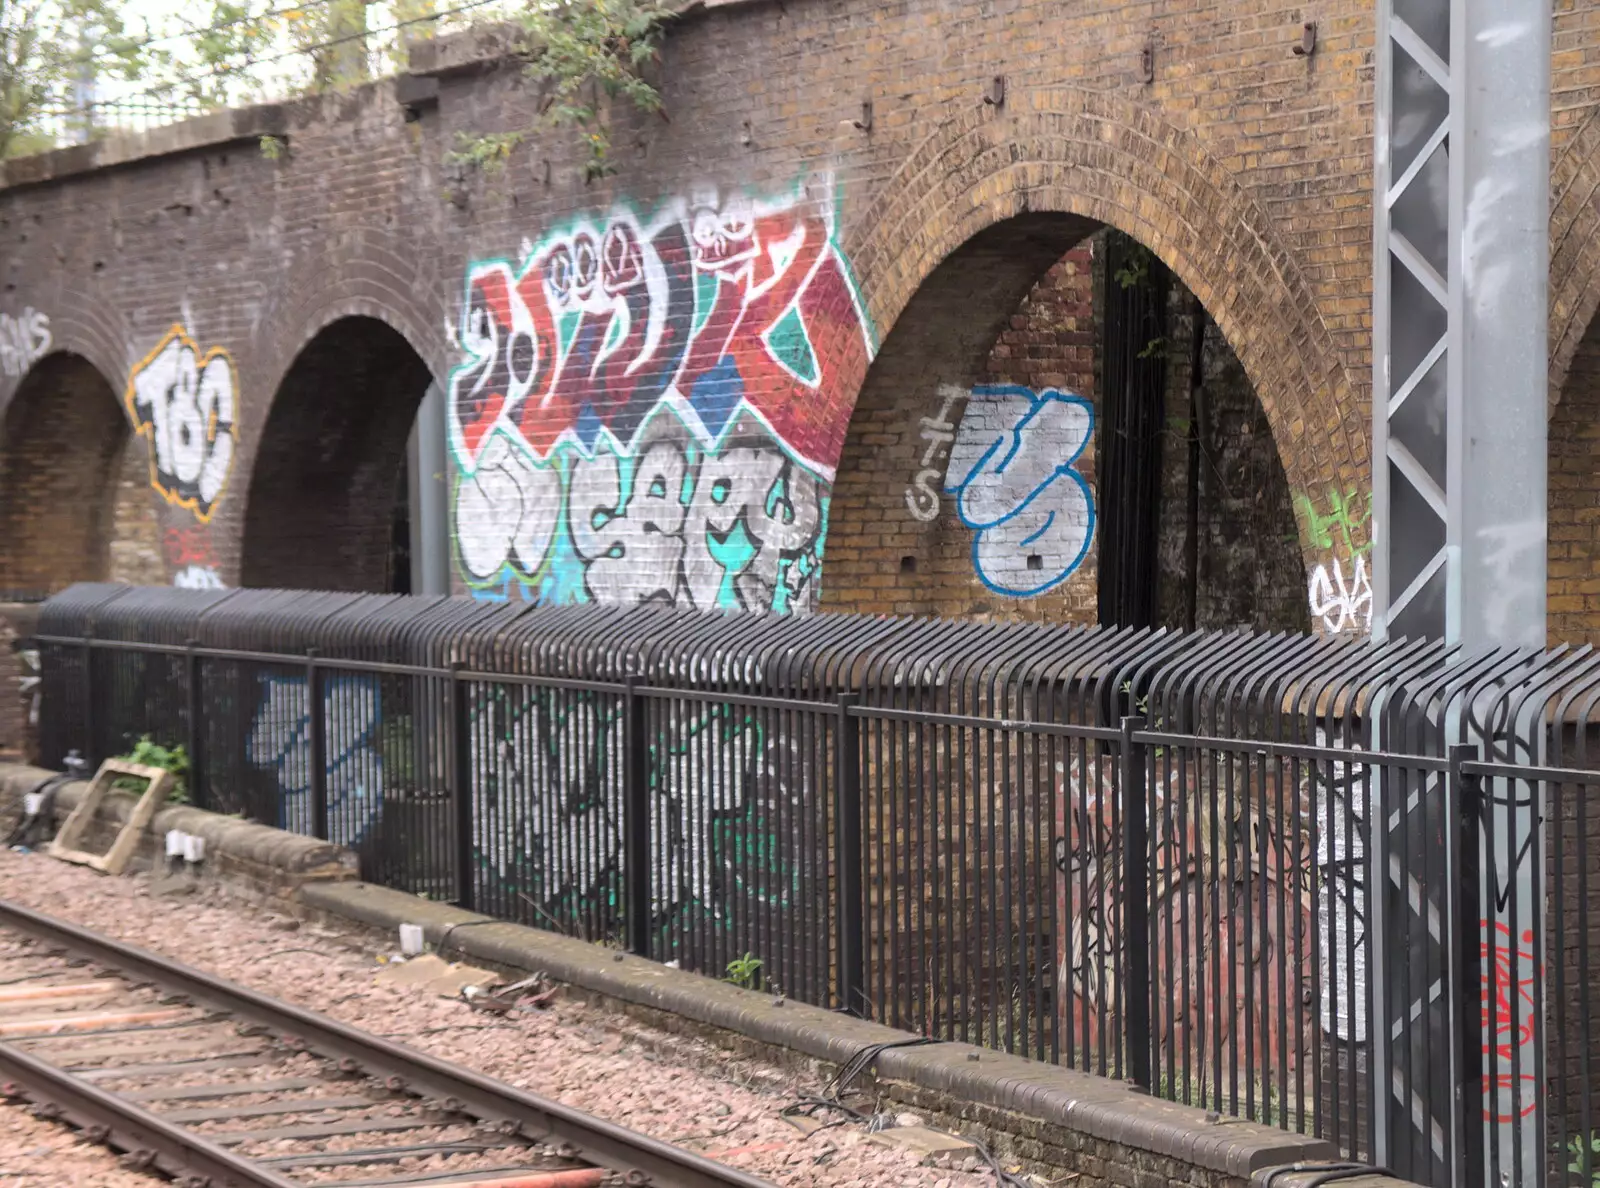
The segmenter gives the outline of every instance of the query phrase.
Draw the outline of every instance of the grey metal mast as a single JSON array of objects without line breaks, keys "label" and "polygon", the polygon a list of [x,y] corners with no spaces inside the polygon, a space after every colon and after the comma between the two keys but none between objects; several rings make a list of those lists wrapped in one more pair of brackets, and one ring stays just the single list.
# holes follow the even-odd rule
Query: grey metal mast
[{"label": "grey metal mast", "polygon": [[1550,0],[1379,0],[1377,51],[1374,320],[1374,634],[1443,637],[1468,647],[1544,643],[1545,582]]},{"label": "grey metal mast", "polygon": [[[1373,634],[1444,639],[1470,653],[1498,645],[1544,645],[1546,628],[1548,222],[1551,0],[1378,0],[1375,88],[1373,483]],[[1373,1159],[1433,1183],[1538,1183],[1543,1146],[1541,1108],[1515,1118],[1494,1097],[1507,1072],[1496,1057],[1477,1070],[1453,1040],[1478,1005],[1441,992],[1453,976],[1442,930],[1480,922],[1446,920],[1452,872],[1423,889],[1402,874],[1438,832],[1447,800],[1434,780],[1415,786],[1391,771],[1375,782],[1368,867],[1372,891],[1368,930],[1375,1017],[1370,1054],[1380,1102],[1373,1111]],[[1538,827],[1540,807],[1485,780],[1487,836],[1515,839]],[[1423,1100],[1441,1108],[1473,1072],[1485,1078],[1487,1105],[1425,1114]],[[1543,872],[1527,861],[1515,873],[1523,903],[1542,904]],[[1393,967],[1439,971],[1433,983]],[[1486,929],[1501,917],[1485,893]]]}]

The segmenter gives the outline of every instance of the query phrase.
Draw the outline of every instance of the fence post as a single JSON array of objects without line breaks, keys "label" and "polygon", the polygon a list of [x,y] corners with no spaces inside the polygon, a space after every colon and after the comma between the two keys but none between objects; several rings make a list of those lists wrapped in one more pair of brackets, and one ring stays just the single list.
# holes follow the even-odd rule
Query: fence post
[{"label": "fence post", "polygon": [[1121,718],[1120,763],[1121,805],[1123,824],[1123,881],[1124,915],[1122,933],[1126,967],[1126,989],[1124,995],[1124,1035],[1128,1061],[1128,1077],[1138,1088],[1151,1089],[1151,1066],[1150,887],[1148,812],[1146,785],[1147,752],[1144,744],[1135,739],[1135,733],[1145,728],[1145,719],[1134,715]]},{"label": "fence post", "polygon": [[465,692],[461,675],[464,667],[461,661],[451,661],[446,693],[448,720],[447,757],[450,773],[450,790],[454,821],[457,905],[466,910],[475,910],[475,877],[473,843],[472,757],[470,746],[470,701]]},{"label": "fence post", "polygon": [[82,644],[83,659],[82,666],[83,728],[83,754],[90,764],[94,765],[97,753],[94,738],[95,727],[94,698],[92,627],[87,629]]},{"label": "fence post", "polygon": [[201,751],[203,733],[200,722],[202,700],[200,696],[200,671],[201,659],[197,651],[199,640],[189,639],[185,641],[185,670],[187,725],[187,746],[189,761],[189,788],[192,804],[197,808],[206,808]]},{"label": "fence post", "polygon": [[311,834],[318,839],[328,840],[328,810],[326,772],[326,727],[322,672],[317,662],[318,648],[308,647],[306,651],[306,681],[309,742],[309,791],[311,803]]},{"label": "fence post", "polygon": [[643,957],[650,956],[651,896],[649,761],[646,716],[646,698],[639,691],[639,679],[631,674],[626,677],[624,695],[625,748],[623,778],[625,920],[627,945],[630,952]]},{"label": "fence post", "polygon": [[834,848],[838,871],[839,921],[839,993],[844,1012],[862,1015],[866,998],[864,968],[864,916],[862,854],[860,731],[859,719],[850,712],[860,703],[858,694],[844,692],[838,696],[838,716],[835,729],[835,783]]},{"label": "fence post", "polygon": [[1481,876],[1482,812],[1480,778],[1462,771],[1464,763],[1478,759],[1477,745],[1463,744],[1448,747],[1445,796],[1446,865],[1451,960],[1446,962],[1446,976],[1456,983],[1450,1002],[1459,1041],[1455,1074],[1456,1172],[1454,1182],[1466,1188],[1485,1188],[1484,1131],[1485,1080],[1482,1005],[1482,923],[1484,916]]}]

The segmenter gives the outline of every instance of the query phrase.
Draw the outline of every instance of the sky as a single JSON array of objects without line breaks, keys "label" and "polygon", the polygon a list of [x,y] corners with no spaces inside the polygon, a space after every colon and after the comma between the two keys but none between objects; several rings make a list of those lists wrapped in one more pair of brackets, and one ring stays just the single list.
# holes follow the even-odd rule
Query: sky
[{"label": "sky", "polygon": [[[310,66],[307,55],[291,52],[296,48],[286,32],[279,31],[274,47],[263,51],[261,57],[289,54],[276,61],[260,62],[236,77],[236,94],[229,95],[233,102],[263,101],[284,96],[308,78]],[[123,0],[120,8],[129,36],[144,36],[147,27],[151,35],[166,36],[204,27],[213,20],[210,0],[180,4],[174,0]],[[95,100],[102,103],[139,99],[148,89],[150,83],[101,75],[95,82]],[[398,34],[388,28],[397,20],[392,0],[376,0],[368,7],[368,27],[374,30],[374,48],[392,48]],[[160,43],[162,49],[192,63],[196,61],[188,40],[180,36]],[[295,0],[250,0],[255,11],[277,10],[287,18]],[[441,13],[453,8],[464,0],[436,0]],[[376,62],[380,74],[394,69],[391,58]],[[486,14],[491,9],[477,9],[471,16]],[[417,30],[439,28],[435,26],[411,26]],[[465,13],[452,24],[466,23]],[[312,8],[322,0],[307,0]]]}]

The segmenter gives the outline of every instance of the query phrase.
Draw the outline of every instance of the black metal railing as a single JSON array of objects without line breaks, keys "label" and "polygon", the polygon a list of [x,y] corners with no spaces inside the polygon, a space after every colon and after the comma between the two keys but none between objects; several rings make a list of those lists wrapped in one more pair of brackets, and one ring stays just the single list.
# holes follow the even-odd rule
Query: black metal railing
[{"label": "black metal railing", "polygon": [[1459,657],[1438,644],[1005,626],[841,616],[715,616],[657,608],[532,608],[423,597],[76,586],[46,603],[40,617],[46,754],[116,755],[143,735],[189,748],[197,803],[354,846],[372,880],[855,1013],[937,1039],[968,1041],[1133,1082],[1174,1100],[1328,1138],[1348,1155],[1432,1184],[1593,1182],[1594,1074],[1600,1067],[1587,887],[1600,849],[1587,805],[1600,658],[1586,650]]}]

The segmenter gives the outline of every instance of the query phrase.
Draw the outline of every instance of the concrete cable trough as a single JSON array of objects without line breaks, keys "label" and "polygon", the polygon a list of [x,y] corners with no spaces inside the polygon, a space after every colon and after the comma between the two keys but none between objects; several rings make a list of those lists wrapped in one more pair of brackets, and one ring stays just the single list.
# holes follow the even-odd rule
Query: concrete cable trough
[{"label": "concrete cable trough", "polygon": [[348,1188],[408,1185],[431,1188],[609,1188],[622,1185],[661,1188],[772,1188],[767,1182],[664,1143],[158,956],[0,900],[0,1094],[33,1102],[38,1112],[61,1119],[192,1188],[296,1188],[333,1183]]}]

